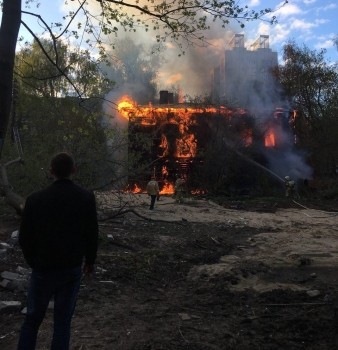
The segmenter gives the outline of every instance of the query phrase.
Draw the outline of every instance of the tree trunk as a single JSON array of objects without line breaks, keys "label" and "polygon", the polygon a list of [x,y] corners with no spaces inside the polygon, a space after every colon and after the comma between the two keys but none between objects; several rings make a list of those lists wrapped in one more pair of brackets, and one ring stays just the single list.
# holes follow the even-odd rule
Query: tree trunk
[{"label": "tree trunk", "polygon": [[0,107],[0,159],[2,152],[5,138],[9,122],[12,102],[12,94],[13,76],[16,46],[21,20],[21,0],[4,0],[3,3],[2,18],[0,30]]},{"label": "tree trunk", "polygon": [[5,197],[6,197],[6,203],[10,206],[15,209],[17,213],[21,215],[23,211],[25,203],[25,202],[24,198],[17,194],[13,191],[8,180],[7,168],[12,165],[16,163],[21,162],[21,158],[17,158],[19,159],[12,160],[5,164],[0,163],[0,194]]},{"label": "tree trunk", "polygon": [[[13,75],[17,41],[21,20],[21,0],[4,0],[3,2],[2,17],[0,31],[0,160],[1,157],[11,113],[12,101]],[[0,161],[0,194],[5,196],[8,204],[14,208],[15,208],[18,213],[22,212],[24,205],[24,199],[20,196],[14,193],[8,182],[7,175],[7,166],[13,163],[13,161],[3,165]]]}]

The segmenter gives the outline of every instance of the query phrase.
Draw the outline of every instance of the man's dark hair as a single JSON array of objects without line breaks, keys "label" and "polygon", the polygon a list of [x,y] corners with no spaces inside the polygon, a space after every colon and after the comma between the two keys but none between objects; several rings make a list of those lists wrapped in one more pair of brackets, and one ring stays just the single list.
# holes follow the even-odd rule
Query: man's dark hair
[{"label": "man's dark hair", "polygon": [[56,154],[52,159],[50,165],[52,173],[58,178],[67,178],[72,174],[75,164],[73,157],[69,154],[65,152],[63,152]]}]

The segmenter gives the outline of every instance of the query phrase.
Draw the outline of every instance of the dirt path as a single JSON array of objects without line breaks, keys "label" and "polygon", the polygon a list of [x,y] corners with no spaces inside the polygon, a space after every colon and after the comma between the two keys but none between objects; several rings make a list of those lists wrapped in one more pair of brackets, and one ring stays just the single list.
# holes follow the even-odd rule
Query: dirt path
[{"label": "dirt path", "polygon": [[[295,206],[291,208],[281,208],[279,203],[263,203],[251,211],[237,204],[218,205],[212,201],[191,199],[178,206],[171,197],[162,197],[153,212],[148,210],[149,200],[146,195],[120,196],[107,192],[98,196],[101,217],[107,217],[119,207],[135,209],[140,215],[156,221],[149,221],[130,213],[122,217],[100,222],[100,244],[96,276],[90,280],[83,280],[73,324],[72,349],[153,349],[206,349],[238,350],[279,349],[337,349],[333,341],[338,327],[334,325],[334,306],[338,289],[338,216],[332,213]],[[0,348],[4,350],[14,349],[23,315],[18,312],[1,314]],[[1,269],[14,269],[17,265],[25,266],[19,249],[16,245],[1,262]],[[48,349],[51,334],[52,314],[50,310],[39,334],[39,349]],[[0,289],[0,299],[9,298],[25,301],[24,292]],[[13,228],[13,223],[7,229],[1,228],[3,242]]]}]

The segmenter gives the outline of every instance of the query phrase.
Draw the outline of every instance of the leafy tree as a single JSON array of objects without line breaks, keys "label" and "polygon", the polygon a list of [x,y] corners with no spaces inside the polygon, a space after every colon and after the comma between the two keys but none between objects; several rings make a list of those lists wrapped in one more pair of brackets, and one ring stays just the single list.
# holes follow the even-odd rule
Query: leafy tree
[{"label": "leafy tree", "polygon": [[336,165],[338,162],[338,140],[337,136],[338,130],[337,105],[338,99],[338,75],[337,64],[331,64],[325,60],[325,50],[311,50],[305,46],[300,47],[292,41],[284,46],[284,65],[280,66],[277,73],[278,77],[291,104],[298,112],[295,125],[298,139],[298,145],[303,148],[310,151],[310,160],[314,168],[316,174],[320,176],[330,176],[335,175]]},{"label": "leafy tree", "polygon": [[[52,42],[46,39],[39,39],[39,41],[34,40],[32,44],[27,43],[25,48],[16,55],[16,68],[17,82],[21,77],[22,83],[21,89],[29,93],[33,88],[38,96],[52,97],[56,97],[67,88],[62,78],[64,76],[59,72],[58,67],[64,72],[67,70],[67,61],[66,56],[67,50],[67,46],[58,41],[56,43],[56,50],[55,50]],[[57,68],[42,51],[40,45],[48,53],[49,57],[58,55],[57,59],[58,65]],[[56,62],[56,57],[53,58]]]},{"label": "leafy tree", "polygon": [[[81,91],[83,98],[94,97],[102,97],[112,86],[112,82],[109,81],[100,69],[100,62],[95,62],[90,56],[88,50],[75,51],[71,51],[67,45],[58,40],[54,42],[43,38],[36,38],[32,44],[26,43],[25,48],[19,51],[16,57],[16,65],[15,69],[16,79],[20,83],[20,91],[23,93],[33,94],[37,96],[54,97],[76,96],[75,85],[77,91]],[[69,85],[68,78],[73,82],[73,85]]]},{"label": "leafy tree", "polygon": [[[11,185],[20,193],[27,194],[40,188],[41,184],[48,182],[49,161],[52,155],[61,150],[71,151],[77,161],[77,165],[80,170],[76,176],[77,181],[90,188],[100,187],[110,182],[113,176],[112,169],[112,161],[106,143],[107,134],[105,129],[100,126],[101,112],[101,106],[91,100],[84,101],[87,112],[78,106],[78,101],[75,97],[57,98],[42,98],[38,96],[24,94],[19,100],[17,106],[17,112],[20,131],[21,144],[24,154],[25,166],[12,167],[9,171],[12,180]],[[15,151],[13,147],[7,147],[3,150],[5,155],[10,152],[15,156]]]},{"label": "leafy tree", "polygon": [[61,149],[72,151],[81,166],[82,179],[77,178],[88,187],[100,186],[109,181],[108,175],[112,178],[110,150],[107,148],[106,141],[110,131],[104,127],[102,122],[101,99],[112,86],[99,69],[99,64],[91,59],[87,51],[81,52],[70,51],[69,47],[58,43],[59,65],[72,76],[72,80],[87,96],[79,106],[79,101],[63,75],[59,74],[56,68],[46,57],[40,46],[41,44],[50,57],[54,52],[54,44],[42,38],[38,43],[26,44],[25,48],[18,53],[16,59],[16,83],[12,123],[20,130],[22,141],[21,146],[25,152],[26,172],[20,176],[20,186],[15,185],[24,193],[30,192],[41,179],[41,173],[34,180],[34,175],[37,175],[33,168],[39,169],[48,165],[49,158],[56,152]]}]

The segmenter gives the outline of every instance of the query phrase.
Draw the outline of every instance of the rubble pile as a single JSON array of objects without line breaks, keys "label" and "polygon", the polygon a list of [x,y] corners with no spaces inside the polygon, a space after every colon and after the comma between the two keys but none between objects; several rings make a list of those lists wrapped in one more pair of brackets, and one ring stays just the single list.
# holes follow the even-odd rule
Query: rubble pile
[{"label": "rubble pile", "polygon": [[[1,296],[4,295],[8,299],[12,296],[11,300],[3,300],[0,296],[0,313],[10,313],[18,311],[25,313],[26,309],[23,309],[22,300],[14,300],[18,297],[22,298],[26,293],[28,285],[28,282],[31,270],[22,266],[18,265],[14,271],[2,271],[0,275],[0,291],[2,291]],[[14,231],[11,235],[9,242],[4,242],[0,241],[0,262],[3,262],[7,259],[8,255],[17,243],[18,239],[18,231]]]}]

